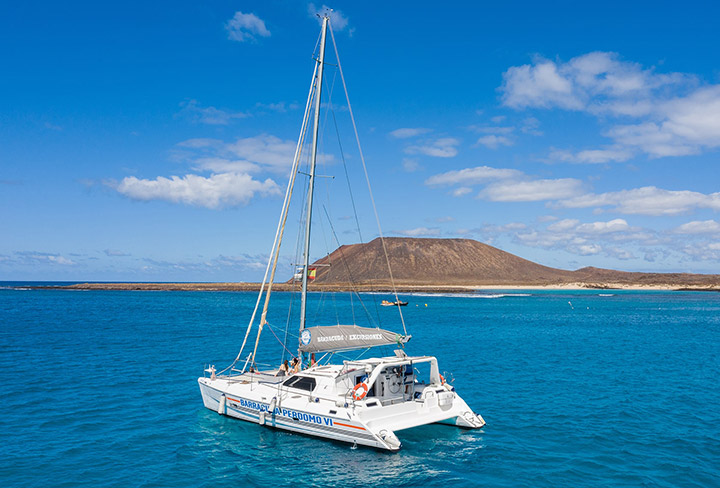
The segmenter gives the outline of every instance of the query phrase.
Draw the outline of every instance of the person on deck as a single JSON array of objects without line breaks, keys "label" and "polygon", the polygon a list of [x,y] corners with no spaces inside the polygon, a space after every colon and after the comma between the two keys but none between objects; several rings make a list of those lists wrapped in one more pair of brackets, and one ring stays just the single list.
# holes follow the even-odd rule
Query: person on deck
[{"label": "person on deck", "polygon": [[289,374],[289,369],[288,362],[289,361],[285,360],[278,369],[277,376],[285,376]]},{"label": "person on deck", "polygon": [[294,374],[299,372],[300,368],[300,360],[299,362],[298,358],[293,358],[292,363],[292,367],[291,374]]},{"label": "person on deck", "polygon": [[310,359],[310,368],[316,366],[317,362],[315,358],[315,353],[312,353]]}]

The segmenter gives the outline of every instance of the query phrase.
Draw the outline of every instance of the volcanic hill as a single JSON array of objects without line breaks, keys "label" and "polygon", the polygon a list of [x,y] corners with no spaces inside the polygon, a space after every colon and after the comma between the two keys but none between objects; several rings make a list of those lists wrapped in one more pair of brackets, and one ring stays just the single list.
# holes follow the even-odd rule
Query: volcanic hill
[{"label": "volcanic hill", "polygon": [[[646,273],[626,272],[588,267],[573,271],[564,270],[540,265],[483,243],[468,239],[412,238],[384,238],[395,284],[400,287],[427,286],[460,286],[489,285],[534,286],[576,284],[596,288],[619,286],[651,286],[665,285],[673,287],[720,287],[720,275],[705,275],[682,273]],[[362,287],[390,285],[390,277],[381,239],[377,238],[369,243],[342,246],[326,257],[316,261],[316,278],[313,285],[340,285],[353,283]]]}]

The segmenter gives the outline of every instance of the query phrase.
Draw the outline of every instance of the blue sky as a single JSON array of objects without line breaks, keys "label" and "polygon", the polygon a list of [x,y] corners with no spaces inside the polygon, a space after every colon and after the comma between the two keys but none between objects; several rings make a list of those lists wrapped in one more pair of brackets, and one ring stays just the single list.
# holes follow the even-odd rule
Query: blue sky
[{"label": "blue sky", "polygon": [[[499,6],[459,1],[444,9],[435,2],[339,2],[333,6],[333,27],[385,235],[473,238],[545,265],[569,269],[591,266],[637,271],[720,273],[720,181],[717,164],[720,148],[720,79],[716,6],[706,2],[606,2],[595,5],[579,2],[503,2]],[[325,4],[284,1],[244,2],[175,2],[113,4],[37,2],[3,6],[0,14],[0,280],[259,281],[276,224],[312,72],[312,55],[320,27],[313,13]],[[327,79],[341,136],[337,137],[326,109],[320,173],[336,176],[319,185],[319,194],[344,188],[345,177],[337,140],[342,143],[351,179],[362,175],[336,67],[329,68]],[[314,259],[342,244],[359,242],[348,202],[318,199]],[[371,207],[357,203],[363,240],[377,236]],[[291,274],[296,238],[291,228],[282,273]],[[367,199],[358,177],[357,201]],[[326,212],[336,224],[323,225]]]}]

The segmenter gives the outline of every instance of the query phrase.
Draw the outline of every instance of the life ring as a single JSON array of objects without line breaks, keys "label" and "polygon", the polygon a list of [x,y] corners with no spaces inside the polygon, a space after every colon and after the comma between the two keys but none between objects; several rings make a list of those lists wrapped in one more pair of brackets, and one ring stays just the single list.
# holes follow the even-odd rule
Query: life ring
[{"label": "life ring", "polygon": [[361,382],[356,385],[353,389],[352,394],[352,398],[357,401],[362,400],[367,394],[369,390],[368,386],[365,382]]},{"label": "life ring", "polygon": [[443,374],[439,374],[440,379],[441,381],[441,385],[444,385],[446,383],[445,378],[441,375]]}]

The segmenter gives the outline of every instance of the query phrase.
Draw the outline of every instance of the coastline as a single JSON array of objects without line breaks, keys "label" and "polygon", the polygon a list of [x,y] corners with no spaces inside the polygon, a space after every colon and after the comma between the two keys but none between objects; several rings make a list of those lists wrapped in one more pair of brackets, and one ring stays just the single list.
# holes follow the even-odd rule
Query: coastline
[{"label": "coastline", "polygon": [[[465,293],[486,290],[601,290],[654,291],[720,291],[720,285],[702,285],[683,283],[634,284],[628,283],[597,283],[575,282],[576,283],[520,284],[484,283],[453,285],[436,285],[426,284],[420,285],[398,284],[395,288],[398,293]],[[33,289],[79,290],[131,291],[259,291],[261,283],[83,283],[79,284],[55,286],[34,286]],[[392,285],[384,284],[363,284],[352,286],[345,284],[311,284],[309,291],[340,292],[354,291],[380,293],[393,291]],[[298,288],[296,284],[282,283],[275,283],[273,287],[275,291],[291,291]]]}]

